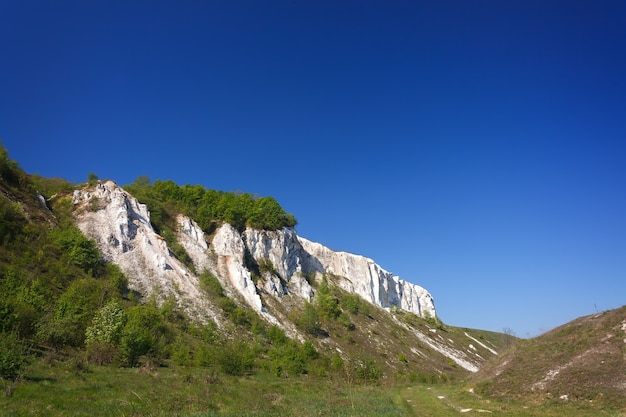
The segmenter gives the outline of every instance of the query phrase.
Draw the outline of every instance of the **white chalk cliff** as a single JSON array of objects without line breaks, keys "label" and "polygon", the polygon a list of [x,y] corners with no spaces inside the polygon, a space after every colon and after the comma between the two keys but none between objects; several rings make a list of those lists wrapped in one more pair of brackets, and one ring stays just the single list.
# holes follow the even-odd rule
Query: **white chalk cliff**
[{"label": "white chalk cliff", "polygon": [[[357,294],[370,303],[385,308],[394,306],[421,316],[437,316],[432,297],[424,288],[398,278],[377,265],[372,259],[344,252],[338,252],[298,236],[294,229],[268,231],[248,229],[241,233],[228,224],[220,226],[210,241],[194,221],[186,216],[178,216],[179,229],[177,239],[193,260],[196,272],[207,270],[218,278],[228,294],[244,301],[271,322],[281,324],[264,306],[261,294],[266,293],[278,299],[287,295],[294,295],[310,301],[315,293],[306,277],[330,274],[337,277],[335,283],[345,290]],[[88,236],[96,241],[106,259],[118,265],[129,279],[129,287],[145,295],[154,293],[162,297],[173,296],[181,307],[203,322],[208,318],[219,322],[217,310],[209,304],[201,289],[198,277],[175,258],[163,239],[152,229],[148,208],[111,181],[99,182],[95,189],[75,190],[73,202],[78,208],[76,216],[78,227]],[[273,271],[256,278],[246,266],[247,253],[259,263],[271,264]]]}]

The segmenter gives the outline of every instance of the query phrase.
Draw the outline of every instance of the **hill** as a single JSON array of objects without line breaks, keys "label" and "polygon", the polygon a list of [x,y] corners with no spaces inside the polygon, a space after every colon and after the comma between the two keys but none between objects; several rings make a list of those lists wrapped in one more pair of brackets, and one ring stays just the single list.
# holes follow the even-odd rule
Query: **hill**
[{"label": "hill", "polygon": [[[573,409],[587,416],[624,407],[626,308],[583,317],[529,341],[503,334],[451,326],[438,320],[428,291],[391,275],[369,258],[334,250],[296,235],[294,217],[285,213],[274,200],[253,198],[165,182],[156,185],[142,180],[125,188],[93,177],[83,185],[24,173],[0,146],[0,374],[4,395],[0,402],[7,415],[37,414],[43,410],[52,415],[84,413],[149,415],[174,414],[240,415],[254,408],[252,415],[316,414],[321,410],[338,415],[410,415],[436,409],[430,415],[452,415],[469,410],[495,410],[505,415],[546,415],[546,402],[567,403],[553,415],[570,415]],[[263,401],[243,395],[241,390],[258,392]],[[188,196],[207,196],[204,206]],[[467,381],[475,387],[471,396],[465,388]],[[309,405],[305,412],[298,400]],[[184,391],[188,400],[177,398]],[[126,188],[142,197],[138,200]]]},{"label": "hill", "polygon": [[[3,356],[17,360],[6,361],[1,375],[6,381],[20,377],[29,361],[52,358],[78,358],[91,364],[136,367],[150,364],[198,366],[233,375],[267,372],[282,376],[302,374],[321,375],[335,374],[364,384],[383,380],[439,382],[465,377],[512,340],[508,335],[449,326],[438,320],[430,294],[422,288],[393,276],[367,257],[332,250],[296,235],[294,217],[285,213],[273,199],[237,195],[165,182],[152,184],[141,180],[127,187],[143,197],[143,203],[111,181],[100,181],[93,177],[85,184],[70,184],[65,181],[25,174],[3,148],[0,192],[3,240],[0,250],[0,316]],[[200,216],[202,228],[191,216]]]},{"label": "hill", "polygon": [[599,406],[626,407],[626,306],[616,309],[579,318],[532,339],[518,341],[512,348],[484,366],[472,379],[476,386],[476,392],[500,399],[513,399],[526,402],[565,401],[594,403]]}]

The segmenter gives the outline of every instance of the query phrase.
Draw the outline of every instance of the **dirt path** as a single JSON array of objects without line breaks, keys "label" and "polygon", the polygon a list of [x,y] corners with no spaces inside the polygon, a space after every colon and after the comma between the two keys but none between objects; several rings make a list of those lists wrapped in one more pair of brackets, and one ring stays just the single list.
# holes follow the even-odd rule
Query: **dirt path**
[{"label": "dirt path", "polygon": [[400,392],[400,398],[408,404],[412,410],[415,416],[444,417],[449,417],[463,415],[470,415],[481,414],[486,416],[492,414],[493,411],[478,407],[470,401],[466,404],[460,404],[458,400],[453,401],[449,399],[445,390],[439,390],[436,388],[421,386],[415,386],[405,389]]}]

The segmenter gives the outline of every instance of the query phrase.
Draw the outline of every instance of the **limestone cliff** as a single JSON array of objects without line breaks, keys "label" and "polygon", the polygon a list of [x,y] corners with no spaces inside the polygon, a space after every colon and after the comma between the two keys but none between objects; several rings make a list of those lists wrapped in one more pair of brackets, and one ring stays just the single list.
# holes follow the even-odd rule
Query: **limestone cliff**
[{"label": "limestone cliff", "polygon": [[[395,306],[422,316],[436,314],[432,297],[425,289],[394,276],[368,258],[344,252],[338,252],[298,236],[295,230],[266,231],[248,229],[241,233],[228,224],[220,226],[210,240],[191,218],[178,216],[179,229],[177,239],[193,260],[196,271],[208,270],[218,278],[229,295],[240,298],[271,322],[281,324],[264,306],[260,293],[264,292],[278,299],[287,295],[294,295],[310,301],[315,293],[306,278],[332,273],[337,284],[345,290],[357,294],[370,303],[385,308]],[[145,295],[155,293],[161,296],[172,296],[195,317],[216,319],[215,309],[207,302],[200,288],[198,277],[177,260],[163,239],[152,229],[148,208],[111,181],[98,183],[95,189],[76,190],[72,203],[79,207],[76,212],[77,224],[84,233],[96,241],[107,260],[116,263],[128,277],[131,288]],[[252,275],[247,257],[266,267],[260,277]]]},{"label": "limestone cliff", "polygon": [[173,296],[181,307],[189,311],[193,316],[202,321],[209,317],[214,320],[217,315],[200,292],[198,278],[173,256],[163,238],[156,233],[151,225],[148,208],[111,181],[98,183],[93,190],[75,190],[72,203],[79,208],[76,212],[76,223],[85,235],[95,240],[106,260],[118,265],[128,278],[130,288],[146,296],[152,294],[161,297]]}]

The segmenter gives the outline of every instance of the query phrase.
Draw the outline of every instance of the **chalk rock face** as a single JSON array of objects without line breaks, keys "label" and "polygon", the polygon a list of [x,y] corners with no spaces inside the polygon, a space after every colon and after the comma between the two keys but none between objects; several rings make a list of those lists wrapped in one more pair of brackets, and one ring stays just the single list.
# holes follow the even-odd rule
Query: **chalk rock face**
[{"label": "chalk rock face", "polygon": [[303,275],[301,260],[303,255],[303,248],[294,229],[285,228],[279,231],[271,231],[247,229],[244,233],[245,242],[252,257],[258,262],[264,262],[269,261],[283,281],[289,283],[285,289],[280,280],[267,280],[265,290],[276,296],[283,294],[294,293],[310,302],[313,297],[314,293],[312,288]]},{"label": "chalk rock face", "polygon": [[421,287],[400,279],[385,270],[369,258],[344,252],[334,251],[325,246],[298,236],[293,229],[284,229],[280,231],[262,231],[249,229],[244,232],[244,240],[252,257],[259,263],[268,258],[282,280],[289,283],[285,292],[295,293],[308,300],[312,299],[313,291],[304,276],[311,273],[333,274],[338,277],[336,283],[346,291],[357,294],[370,303],[386,308],[393,306],[412,312],[420,316],[428,315],[435,317],[436,313],[432,297],[428,291]]},{"label": "chalk rock face", "polygon": [[95,240],[106,260],[117,264],[129,279],[129,287],[145,295],[156,294],[165,297],[174,295],[179,305],[202,322],[207,316],[213,318],[213,314],[200,291],[198,279],[187,270],[171,253],[162,237],[156,233],[150,223],[148,208],[111,181],[106,181],[98,184],[93,192],[75,190],[73,197],[73,204],[80,207],[76,215],[76,224],[85,235]]},{"label": "chalk rock face", "polygon": [[215,266],[212,260],[205,234],[195,221],[184,215],[179,215],[177,218],[178,229],[177,240],[183,247],[194,263],[195,269],[199,272],[206,270],[213,271]]},{"label": "chalk rock face", "polygon": [[[333,251],[327,247],[298,236],[294,228],[271,231],[247,229],[242,233],[227,223],[219,227],[210,241],[194,220],[180,214],[177,219],[177,239],[191,258],[198,273],[206,270],[215,275],[230,296],[235,291],[249,305],[271,322],[279,325],[278,320],[267,311],[259,294],[263,291],[279,299],[288,295],[294,295],[311,302],[314,292],[306,277],[328,274],[335,276],[334,282],[346,291],[357,294],[367,301],[384,308],[395,306],[422,316],[436,316],[433,300],[430,294],[423,288],[400,279],[382,268],[369,258],[344,252]],[[173,255],[163,238],[156,233],[150,223],[148,208],[111,181],[98,183],[93,191],[76,190],[72,202],[77,206],[76,223],[85,234],[96,241],[106,260],[117,264],[129,280],[129,287],[145,295],[154,293],[163,297],[174,296],[179,305],[200,321],[209,318],[219,323],[219,310],[212,306],[201,289],[198,277]],[[260,267],[261,277],[253,277],[246,261],[250,255]]]},{"label": "chalk rock face", "polygon": [[227,278],[232,286],[243,296],[247,303],[260,312],[265,312],[262,301],[257,291],[255,284],[252,280],[250,272],[244,265],[245,247],[242,237],[234,227],[228,224],[225,224],[217,230],[212,242],[212,247],[218,259],[217,266],[219,275]]},{"label": "chalk rock face", "polygon": [[433,299],[429,292],[420,286],[402,280],[383,269],[370,258],[345,252],[334,251],[323,245],[298,237],[304,251],[308,255],[305,259],[305,268],[311,270],[332,274],[345,278],[337,283],[346,291],[357,294],[373,304],[386,308],[395,306],[414,313],[422,317],[428,315],[435,317],[436,313]]}]

